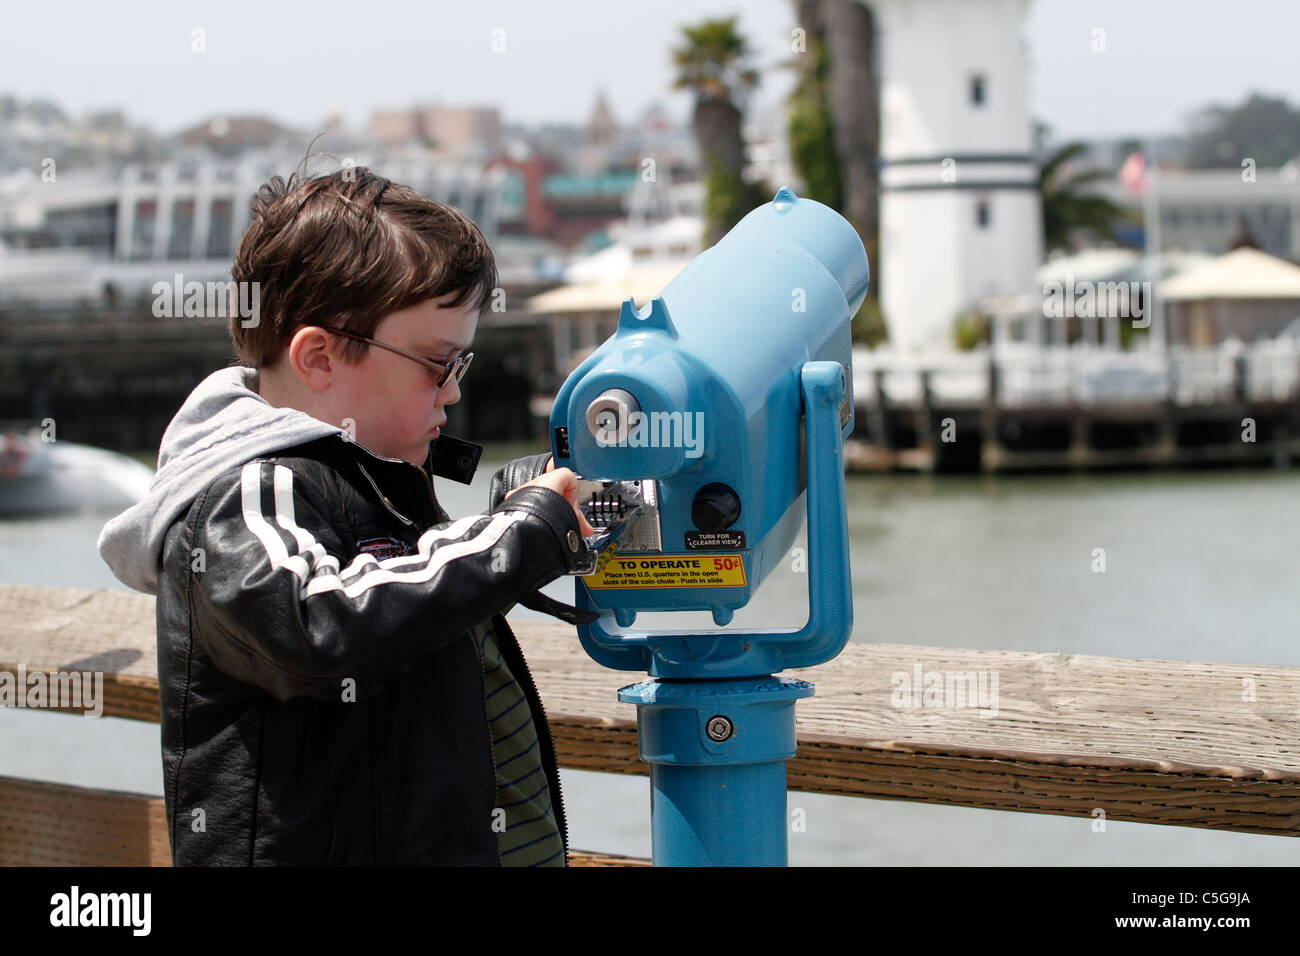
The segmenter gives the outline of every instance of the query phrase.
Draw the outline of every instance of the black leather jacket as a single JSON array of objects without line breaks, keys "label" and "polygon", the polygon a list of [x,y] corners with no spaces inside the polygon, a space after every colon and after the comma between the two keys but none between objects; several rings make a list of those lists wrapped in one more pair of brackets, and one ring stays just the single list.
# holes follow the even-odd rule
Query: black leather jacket
[{"label": "black leather jacket", "polygon": [[567,856],[568,840],[553,744],[537,692],[504,613],[521,598],[571,569],[583,548],[573,510],[561,496],[545,488],[526,488],[497,504],[503,492],[542,472],[549,455],[522,459],[494,480],[492,511],[451,521],[437,502],[427,470],[375,455],[356,443],[332,435],[250,461],[215,478],[167,532],[157,594],[158,654],[165,801],[174,865],[500,864],[492,827],[495,779],[480,659],[468,629],[490,618],[502,653],[532,709],[542,759]]}]

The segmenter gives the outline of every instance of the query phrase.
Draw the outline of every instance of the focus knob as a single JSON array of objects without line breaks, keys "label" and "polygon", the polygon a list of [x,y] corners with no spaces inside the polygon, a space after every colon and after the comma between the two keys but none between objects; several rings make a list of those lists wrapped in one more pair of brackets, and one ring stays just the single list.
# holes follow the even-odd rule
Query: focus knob
[{"label": "focus knob", "polygon": [[692,521],[696,528],[704,532],[716,532],[725,530],[737,521],[741,512],[741,502],[737,493],[730,487],[722,483],[714,482],[701,487],[694,497],[691,514]]}]

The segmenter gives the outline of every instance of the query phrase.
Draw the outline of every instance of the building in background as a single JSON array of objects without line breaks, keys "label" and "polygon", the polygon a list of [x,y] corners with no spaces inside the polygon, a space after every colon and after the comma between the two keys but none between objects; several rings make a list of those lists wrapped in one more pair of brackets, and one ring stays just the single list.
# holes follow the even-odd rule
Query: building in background
[{"label": "building in background", "polygon": [[[552,395],[572,368],[614,331],[621,303],[630,295],[639,306],[649,301],[702,251],[704,189],[699,182],[675,186],[659,183],[640,183],[632,194],[627,219],[610,228],[611,245],[573,260],[564,273],[564,285],[529,298],[526,309],[548,328],[552,347],[550,391]],[[543,417],[549,414],[549,403],[541,402],[537,413]]]},{"label": "building in background", "polygon": [[495,107],[462,107],[434,104],[401,109],[376,110],[372,113],[369,128],[371,136],[385,148],[419,143],[442,156],[466,160],[486,160],[502,149],[503,129],[499,112]]},{"label": "building in background", "polygon": [[[1272,255],[1292,259],[1300,258],[1300,159],[1279,169],[1224,170],[1199,170],[1159,169],[1145,173],[1141,196],[1134,193],[1117,180],[1098,183],[1094,191],[1121,206],[1160,217],[1160,244],[1162,248],[1222,254],[1239,245],[1252,245]],[[1140,231],[1137,238],[1139,245],[1145,237]]]},{"label": "building in background", "polygon": [[[366,166],[435,200],[458,207],[477,223],[494,249],[503,297],[480,321],[477,353],[484,372],[466,384],[453,427],[491,438],[526,438],[541,433],[547,405],[577,352],[593,347],[613,329],[621,296],[590,296],[591,286],[633,276],[638,301],[655,293],[699,251],[702,232],[696,148],[690,128],[674,122],[660,104],[650,104],[632,123],[622,124],[610,99],[597,92],[586,123],[532,128],[504,125],[495,109],[426,105],[372,113],[366,130],[349,130],[338,113],[296,131],[266,117],[218,115],[161,139],[131,127],[121,113],[105,112],[71,119],[53,104],[0,98],[0,150],[11,172],[0,174],[0,328],[42,329],[62,336],[60,348],[91,347],[115,323],[167,339],[173,378],[138,417],[139,433],[114,433],[113,443],[145,447],[196,377],[228,361],[224,326],[210,322],[170,323],[150,310],[156,285],[228,282],[234,249],[250,221],[250,201],[263,182],[299,170],[313,176],[345,165]],[[15,414],[29,415],[74,401],[101,405],[120,372],[128,379],[141,369],[116,363],[93,397],[17,383],[9,397]],[[769,117],[758,117],[751,159],[760,170],[785,161],[783,151],[761,146],[780,132]],[[541,313],[524,305],[566,281],[571,301]],[[41,157],[52,150],[59,157],[57,176],[42,177]],[[111,347],[126,364],[134,347],[125,341]],[[48,369],[37,369],[35,381],[63,381]]]},{"label": "building in background", "polygon": [[220,115],[181,131],[175,138],[176,145],[183,151],[202,151],[214,157],[232,158],[256,151],[273,151],[290,153],[296,148],[302,148],[311,138],[303,131],[290,128],[262,116],[242,115],[228,116]]},{"label": "building in background", "polygon": [[1208,349],[1232,339],[1245,343],[1276,338],[1280,333],[1300,334],[1300,266],[1252,248],[1239,248],[1164,282],[1159,291],[1165,302],[1170,343]]},{"label": "building in background", "polygon": [[785,105],[779,104],[752,111],[752,117],[747,115],[744,130],[746,161],[743,176],[747,181],[767,184],[771,191],[769,200],[780,187],[795,184],[800,178],[794,169],[790,153],[787,127],[788,119]]},{"label": "building in background", "polygon": [[[614,234],[629,215],[638,215],[632,207],[650,196],[664,196],[695,177],[696,150],[689,132],[671,124],[661,107],[653,103],[632,126],[619,125],[604,95],[598,95],[586,125],[570,128],[568,138],[558,139],[555,127],[534,132],[512,129],[507,151],[487,163],[487,169],[503,171],[498,221],[501,235],[534,237],[548,240],[580,257],[614,242]],[[669,215],[661,209],[655,219]]]},{"label": "building in background", "polygon": [[893,347],[904,352],[950,347],[954,320],[980,300],[1028,295],[1036,290],[1034,274],[1042,259],[1041,211],[1026,94],[1024,45],[1020,31],[1029,0],[870,0],[877,19],[881,69],[881,192],[880,291]]},{"label": "building in background", "polygon": [[[301,160],[300,155],[248,150],[237,160],[225,161],[203,152],[160,165],[64,173],[47,183],[29,168],[0,181],[0,299],[14,300],[108,302],[145,293],[159,280],[170,281],[176,272],[199,282],[227,280],[236,245],[249,223],[251,197],[273,175],[287,176]],[[356,165],[374,164],[382,173],[437,201],[457,206],[477,223],[490,242],[494,241],[500,175],[472,166],[453,164],[428,155],[389,157],[358,155]]]}]

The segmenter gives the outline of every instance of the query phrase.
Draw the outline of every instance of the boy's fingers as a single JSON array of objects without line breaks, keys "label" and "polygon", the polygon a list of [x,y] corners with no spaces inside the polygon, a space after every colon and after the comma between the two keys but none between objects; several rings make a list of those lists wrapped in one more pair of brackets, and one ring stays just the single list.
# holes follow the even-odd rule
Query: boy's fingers
[{"label": "boy's fingers", "polygon": [[578,477],[570,468],[552,468],[545,473],[522,487],[531,485],[545,487],[561,495],[573,507],[581,533],[585,536],[593,534],[594,530],[582,513],[578,505]]},{"label": "boy's fingers", "polygon": [[[579,479],[575,472],[568,468],[555,469],[553,457],[543,474],[520,487],[538,486],[547,488],[563,496],[573,509],[578,523],[580,533],[585,537],[592,535],[596,532],[586,518],[578,504],[578,491]],[[520,489],[514,489],[504,497],[509,497],[509,495]]]},{"label": "boy's fingers", "polygon": [[[595,533],[594,529],[586,519],[578,504],[578,490],[579,478],[570,468],[553,469],[553,458],[548,473],[538,482],[544,482],[564,496],[573,508],[579,525],[580,533],[586,537]],[[545,481],[546,478],[558,480],[556,485]]]},{"label": "boy's fingers", "polygon": [[548,472],[541,480],[549,480],[555,483],[550,485],[561,493],[572,503],[576,503],[579,481],[575,472],[568,468],[561,468]]}]

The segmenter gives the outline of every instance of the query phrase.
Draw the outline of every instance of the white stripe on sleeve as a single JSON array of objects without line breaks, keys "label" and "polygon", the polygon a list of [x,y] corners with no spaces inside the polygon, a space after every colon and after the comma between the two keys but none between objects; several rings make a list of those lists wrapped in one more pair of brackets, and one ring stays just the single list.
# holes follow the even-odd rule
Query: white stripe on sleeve
[{"label": "white stripe on sleeve", "polygon": [[287,568],[298,578],[300,595],[304,598],[336,590],[353,599],[376,585],[387,583],[421,583],[429,580],[448,564],[458,558],[481,553],[495,546],[511,526],[525,517],[525,513],[517,511],[497,513],[472,539],[445,545],[434,552],[434,543],[462,537],[483,515],[473,515],[460,519],[441,529],[429,529],[418,539],[416,555],[396,556],[379,562],[370,554],[359,554],[340,572],[338,557],[328,554],[311,533],[297,524],[293,496],[293,473],[286,466],[276,465],[273,472],[275,523],[291,535],[299,553],[290,555],[283,537],[270,522],[262,507],[261,463],[251,462],[244,466],[241,476],[242,511],[246,525],[263,544],[273,569]]}]

